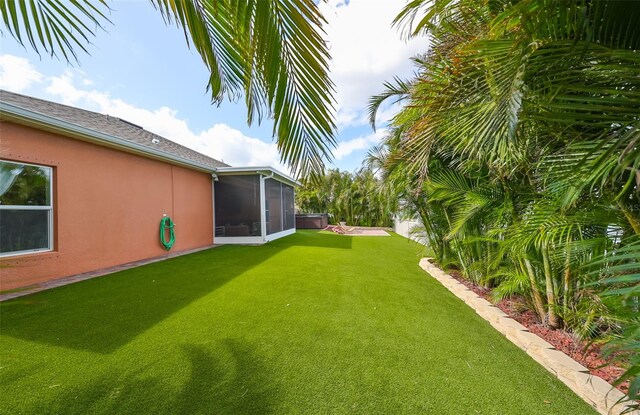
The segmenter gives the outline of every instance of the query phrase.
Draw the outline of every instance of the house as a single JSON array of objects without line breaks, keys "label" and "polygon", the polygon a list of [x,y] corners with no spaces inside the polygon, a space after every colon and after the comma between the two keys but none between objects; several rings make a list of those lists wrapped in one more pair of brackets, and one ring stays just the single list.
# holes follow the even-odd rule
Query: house
[{"label": "house", "polygon": [[271,167],[233,167],[152,133],[130,122],[114,117],[5,91],[0,91],[0,290],[9,290],[145,259],[167,256],[167,251],[160,241],[160,223],[163,217],[170,217],[174,223],[175,241],[170,253],[187,252],[221,243],[263,243],[295,232],[294,205],[294,187],[299,183]]}]

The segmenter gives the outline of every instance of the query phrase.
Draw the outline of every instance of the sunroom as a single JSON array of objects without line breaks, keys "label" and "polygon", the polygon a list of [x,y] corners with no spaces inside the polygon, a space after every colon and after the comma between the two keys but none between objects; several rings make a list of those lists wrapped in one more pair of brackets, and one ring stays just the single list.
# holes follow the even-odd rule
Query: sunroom
[{"label": "sunroom", "polygon": [[300,185],[297,181],[271,167],[223,167],[217,169],[214,184],[214,208],[215,244],[260,244],[295,233],[295,186]]}]

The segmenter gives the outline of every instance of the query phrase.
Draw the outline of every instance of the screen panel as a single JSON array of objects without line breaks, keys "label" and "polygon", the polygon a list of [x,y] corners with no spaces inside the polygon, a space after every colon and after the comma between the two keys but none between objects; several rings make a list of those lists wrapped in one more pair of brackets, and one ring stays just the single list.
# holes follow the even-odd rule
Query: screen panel
[{"label": "screen panel", "polygon": [[266,207],[267,235],[283,231],[282,210],[282,185],[279,181],[272,179],[267,179],[265,182]]},{"label": "screen panel", "polygon": [[284,230],[293,229],[295,226],[295,202],[294,191],[293,187],[285,184],[282,185],[283,193],[283,206]]},{"label": "screen panel", "polygon": [[215,196],[215,223],[216,227],[215,236],[231,237],[240,236],[261,236],[260,176],[256,175],[240,175],[238,176],[220,176],[214,186]]}]

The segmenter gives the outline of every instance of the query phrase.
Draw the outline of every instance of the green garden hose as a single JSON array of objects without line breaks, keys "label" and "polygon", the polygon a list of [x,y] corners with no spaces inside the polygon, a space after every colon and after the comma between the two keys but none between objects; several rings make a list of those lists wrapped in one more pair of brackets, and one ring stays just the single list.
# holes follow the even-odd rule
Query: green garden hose
[{"label": "green garden hose", "polygon": [[[160,226],[160,241],[166,250],[170,250],[175,242],[174,224],[170,217],[166,216],[161,219]],[[166,229],[169,229],[169,240],[165,242]]]}]

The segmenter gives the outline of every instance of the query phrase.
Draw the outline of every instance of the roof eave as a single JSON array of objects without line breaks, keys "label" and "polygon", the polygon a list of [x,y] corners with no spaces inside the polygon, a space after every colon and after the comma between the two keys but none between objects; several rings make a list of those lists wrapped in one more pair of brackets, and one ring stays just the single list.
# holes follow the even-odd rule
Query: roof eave
[{"label": "roof eave", "polygon": [[273,174],[273,177],[282,182],[289,184],[293,186],[301,186],[300,182],[270,166],[252,166],[248,167],[222,167],[218,168],[216,174],[219,175],[246,174],[259,174],[267,176]]},{"label": "roof eave", "polygon": [[0,119],[33,127],[38,129],[57,133],[77,139],[135,154],[204,172],[211,173],[217,172],[217,168],[145,146],[137,143],[68,122],[4,102],[0,102]]}]

